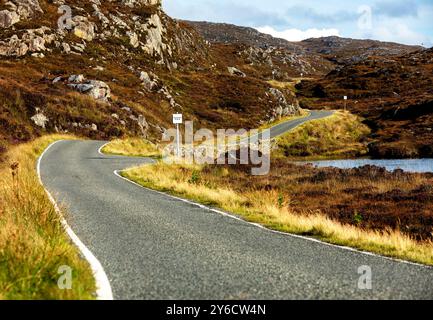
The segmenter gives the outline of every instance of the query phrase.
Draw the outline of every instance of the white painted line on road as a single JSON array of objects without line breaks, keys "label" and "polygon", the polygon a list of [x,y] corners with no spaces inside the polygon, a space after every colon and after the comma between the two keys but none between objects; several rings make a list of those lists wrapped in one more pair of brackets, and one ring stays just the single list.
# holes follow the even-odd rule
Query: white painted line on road
[{"label": "white painted line on road", "polygon": [[171,195],[170,194],[155,190],[145,187],[131,180],[126,178],[121,175],[119,169],[113,172],[116,176],[128,182],[146,190],[189,204],[230,218],[259,228],[266,231],[281,235],[305,240],[317,243],[331,247],[348,251],[368,256],[380,258],[391,261],[425,268],[428,269],[433,269],[433,267],[417,263],[399,259],[395,258],[388,257],[373,253],[359,250],[354,248],[332,244],[316,239],[299,235],[279,231],[270,229],[260,224],[256,223],[249,222],[239,217],[234,215],[217,209],[211,208],[201,204],[182,198]]},{"label": "white painted line on road", "polygon": [[75,245],[80,251],[91,267],[96,282],[97,290],[96,292],[98,300],[113,300],[113,296],[111,286],[107,276],[101,264],[98,260],[93,254],[82,242],[67,223],[62,214],[55,200],[49,191],[45,187],[42,182],[40,166],[41,166],[41,161],[43,157],[49,149],[57,143],[66,140],[60,140],[53,143],[46,148],[39,158],[37,162],[37,172],[39,180],[55,209],[61,218],[61,222],[66,232],[72,241]]},{"label": "white painted line on road", "polygon": [[105,146],[109,144],[111,142],[107,142],[101,146],[98,150],[98,153],[101,155],[105,156],[107,155],[103,153],[102,150]]}]

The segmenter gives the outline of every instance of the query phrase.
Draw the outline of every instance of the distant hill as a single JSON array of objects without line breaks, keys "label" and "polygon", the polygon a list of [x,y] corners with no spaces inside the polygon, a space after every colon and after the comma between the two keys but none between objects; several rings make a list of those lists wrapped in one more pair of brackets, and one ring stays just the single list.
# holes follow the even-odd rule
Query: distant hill
[{"label": "distant hill", "polygon": [[330,60],[340,64],[355,62],[362,60],[371,56],[396,56],[420,50],[425,48],[418,46],[410,46],[396,43],[371,40],[361,40],[331,36],[332,37],[313,38],[302,41],[300,45],[304,47],[307,52],[317,53],[325,56]]},{"label": "distant hill", "polygon": [[208,41],[213,43],[240,44],[261,48],[276,47],[283,48],[289,50],[301,49],[303,48],[299,45],[283,39],[275,38],[270,35],[262,33],[253,28],[237,26],[236,25],[221,23],[220,23],[185,21],[183,22],[190,24]]},{"label": "distant hill", "polygon": [[356,62],[372,55],[386,56],[393,55],[399,55],[423,49],[417,46],[410,46],[394,43],[369,40],[360,40],[336,37],[337,36],[309,39],[299,42],[290,42],[286,40],[272,37],[272,36],[262,33],[252,28],[242,27],[230,24],[202,22],[185,21],[189,24],[195,27],[198,32],[207,40],[213,43],[238,44],[242,44],[262,48],[276,47],[292,51],[301,54],[312,53],[321,55],[335,63],[340,63]]},{"label": "distant hill", "polygon": [[433,49],[426,49],[398,56],[379,56],[375,55],[358,62],[336,69],[323,78],[312,81],[305,81],[297,86],[298,96],[307,105],[320,109],[326,106],[333,108],[344,108],[343,96],[348,96],[349,100],[347,104],[349,110],[366,118],[368,123],[374,130],[373,137],[375,141],[370,147],[371,155],[381,158],[433,157]]}]

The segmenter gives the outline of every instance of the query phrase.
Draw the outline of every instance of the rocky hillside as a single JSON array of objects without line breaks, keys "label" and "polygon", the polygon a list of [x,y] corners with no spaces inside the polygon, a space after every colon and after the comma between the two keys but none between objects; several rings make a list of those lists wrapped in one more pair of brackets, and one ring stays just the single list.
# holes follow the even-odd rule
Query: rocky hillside
[{"label": "rocky hillside", "polygon": [[248,47],[242,48],[246,52],[241,56],[230,48],[214,47],[204,40],[190,25],[173,20],[162,12],[160,0],[112,0],[108,1],[60,0],[0,0],[0,151],[7,145],[28,140],[48,132],[67,132],[92,138],[106,139],[128,135],[140,135],[159,140],[165,130],[171,125],[171,113],[182,111],[187,119],[200,120],[201,125],[207,127],[239,127],[252,128],[264,122],[289,114],[299,112],[297,100],[290,91],[283,88],[274,88],[266,81],[272,78],[272,64],[264,51],[250,52]]},{"label": "rocky hillside", "polygon": [[184,22],[191,25],[208,41],[212,43],[237,44],[241,44],[264,49],[271,47],[275,47],[294,51],[296,50],[300,51],[304,49],[298,44],[283,39],[275,38],[270,35],[262,33],[253,28],[238,26],[230,24],[220,23],[189,21]]},{"label": "rocky hillside", "polygon": [[331,36],[332,37],[315,38],[304,40],[299,44],[308,52],[322,55],[325,58],[336,64],[343,65],[354,63],[364,60],[372,56],[385,56],[383,57],[397,56],[417,51],[424,48],[417,46],[409,46],[396,43],[376,41],[372,40],[361,40]]},{"label": "rocky hillside", "polygon": [[[359,61],[372,56],[383,56],[400,55],[416,51],[422,49],[422,47],[416,46],[410,46],[394,43],[369,40],[358,40],[333,36],[329,37],[317,38],[308,39],[300,42],[290,42],[286,40],[275,38],[269,35],[261,33],[255,29],[220,23],[198,22],[188,21],[189,24],[195,27],[200,34],[207,40],[213,43],[236,44],[242,44],[263,49],[276,48],[296,54],[308,60],[312,57],[325,59],[330,61],[335,64],[345,64]],[[321,64],[326,64],[322,60]]]},{"label": "rocky hillside", "polygon": [[349,109],[367,118],[373,130],[371,153],[377,156],[400,156],[433,155],[432,136],[433,119],[430,115],[432,79],[431,51],[414,51],[420,48],[380,42],[335,38],[312,39],[296,43],[270,37],[251,29],[222,24],[194,23],[171,19],[162,11],[160,0],[9,0],[0,0],[0,154],[8,145],[29,140],[46,133],[59,132],[100,139],[138,135],[158,140],[171,125],[171,113],[181,112],[204,128],[255,128],[263,123],[300,112],[300,105],[310,108],[343,107],[341,96],[350,95]]},{"label": "rocky hillside", "polygon": [[[274,73],[280,75],[279,81],[289,81],[301,73],[304,75],[302,83],[296,85],[297,97],[304,108],[344,108],[343,96],[349,96],[347,104],[349,110],[366,118],[366,122],[371,128],[373,133],[370,137],[369,151],[371,156],[382,158],[433,157],[433,74],[432,49],[427,50],[421,47],[369,40],[359,40],[335,37],[316,38],[294,43],[264,35],[253,29],[224,24],[200,22],[187,22],[195,27],[200,34],[215,46],[224,46],[232,48],[247,46],[251,52],[265,51],[276,67]],[[285,76],[280,76],[285,64],[275,64],[277,57],[284,57],[291,60],[290,70],[285,69]]]},{"label": "rocky hillside", "polygon": [[351,64],[335,70],[322,79],[311,81],[305,81],[298,85],[299,93],[303,102],[311,107],[322,108],[326,105],[330,108],[344,108],[343,96],[349,96],[347,106],[349,110],[366,118],[369,125],[373,130],[372,143],[370,147],[371,155],[382,158],[433,157],[433,49],[424,49],[416,52],[394,57],[373,56],[359,62]]},{"label": "rocky hillside", "polygon": [[266,66],[268,70],[262,70],[262,74],[265,73],[268,78],[273,78],[282,81],[287,81],[295,77],[311,77],[324,75],[333,69],[334,65],[319,54],[309,52],[299,43],[295,43],[282,39],[275,38],[269,35],[261,33],[252,28],[242,27],[229,24],[202,22],[184,21],[188,24],[194,27],[200,35],[215,47],[225,47],[237,53],[238,57],[243,57],[246,62],[252,64]]}]

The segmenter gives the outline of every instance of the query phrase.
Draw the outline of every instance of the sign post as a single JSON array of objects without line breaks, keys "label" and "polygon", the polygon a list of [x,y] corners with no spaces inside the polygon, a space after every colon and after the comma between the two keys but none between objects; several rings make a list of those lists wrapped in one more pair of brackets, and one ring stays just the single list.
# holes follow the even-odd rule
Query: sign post
[{"label": "sign post", "polygon": [[183,122],[183,115],[181,114],[174,114],[173,117],[173,124],[176,124],[177,135],[176,139],[177,149],[177,157],[179,157],[181,156],[180,147],[180,135],[179,124],[182,124]]},{"label": "sign post", "polygon": [[346,112],[347,108],[347,104],[348,96],[344,96],[344,109]]}]

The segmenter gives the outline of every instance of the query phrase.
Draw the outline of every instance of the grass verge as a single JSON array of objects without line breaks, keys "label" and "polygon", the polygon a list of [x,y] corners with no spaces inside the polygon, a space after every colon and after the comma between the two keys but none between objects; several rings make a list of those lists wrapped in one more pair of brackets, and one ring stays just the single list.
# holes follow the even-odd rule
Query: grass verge
[{"label": "grass verge", "polygon": [[161,151],[158,146],[144,139],[140,138],[130,138],[122,140],[114,140],[109,143],[103,147],[102,152],[106,154],[125,156],[147,157],[160,158],[161,156]]},{"label": "grass verge", "polygon": [[[96,290],[95,283],[91,269],[87,262],[81,258],[78,250],[70,241],[65,232],[61,223],[61,218],[55,210],[39,181],[35,167],[38,156],[54,141],[62,139],[71,139],[71,136],[52,135],[43,137],[31,142],[12,148],[6,155],[6,161],[0,163],[0,183],[1,187],[0,200],[0,298],[9,300],[48,299],[94,299]],[[58,282],[61,275],[58,271],[60,266],[69,266],[72,270],[72,290],[59,290]]]},{"label": "grass verge", "polygon": [[276,148],[273,155],[278,157],[303,158],[341,158],[365,156],[368,152],[367,144],[365,142],[366,136],[370,134],[370,129],[362,123],[360,118],[347,112],[342,111],[338,111],[330,117],[322,119],[308,122],[284,135],[276,139]]},{"label": "grass verge", "polygon": [[[291,199],[275,190],[269,190],[257,188],[241,188],[235,184],[242,179],[234,178],[227,178],[232,175],[231,168],[218,166],[204,166],[168,165],[160,162],[155,165],[148,165],[123,171],[122,175],[127,178],[149,188],[165,192],[204,204],[217,207],[240,216],[249,221],[261,224],[269,228],[284,232],[310,236],[332,244],[346,246],[391,257],[429,265],[433,265],[433,243],[429,241],[417,241],[397,230],[388,229],[381,231],[364,229],[351,225],[347,225],[331,219],[320,212],[296,212],[292,210]],[[248,185],[255,184],[248,179]]]}]

